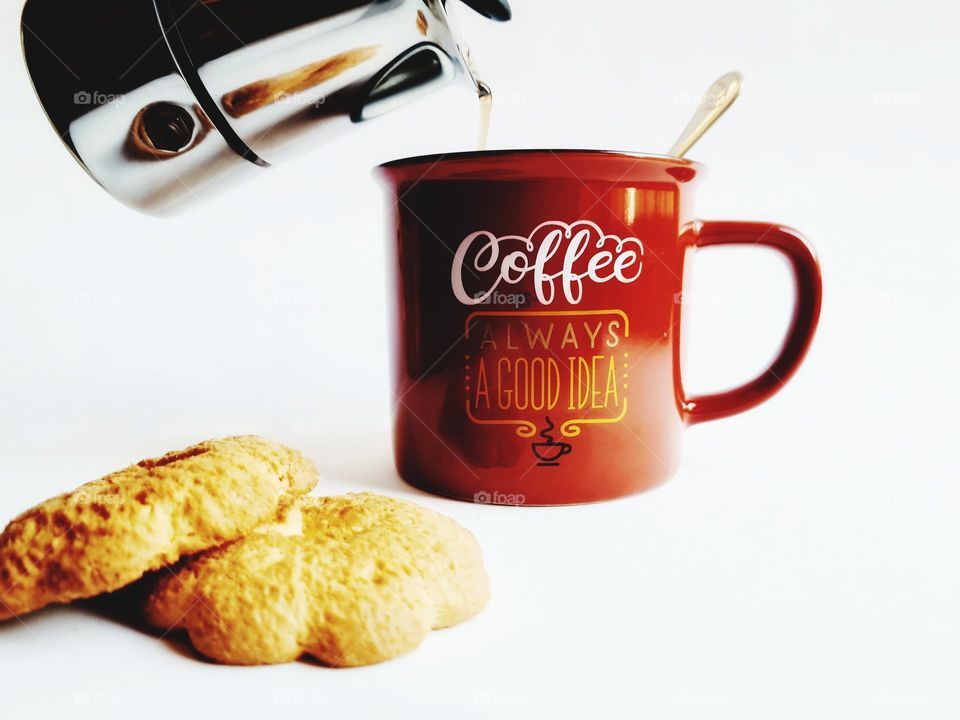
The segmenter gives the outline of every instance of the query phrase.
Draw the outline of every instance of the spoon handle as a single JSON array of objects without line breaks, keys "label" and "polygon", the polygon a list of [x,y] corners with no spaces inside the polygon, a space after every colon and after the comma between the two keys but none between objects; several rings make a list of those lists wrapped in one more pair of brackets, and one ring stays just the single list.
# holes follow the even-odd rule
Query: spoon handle
[{"label": "spoon handle", "polygon": [[740,73],[735,71],[726,74],[713,83],[707,91],[690,122],[681,135],[668,152],[668,156],[683,157],[702,136],[733,103],[739,95],[742,87],[743,79]]}]

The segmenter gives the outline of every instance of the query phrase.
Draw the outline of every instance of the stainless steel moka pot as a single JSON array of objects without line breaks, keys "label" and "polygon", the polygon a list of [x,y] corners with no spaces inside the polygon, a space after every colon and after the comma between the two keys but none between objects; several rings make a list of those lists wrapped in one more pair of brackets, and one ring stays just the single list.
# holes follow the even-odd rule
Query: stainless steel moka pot
[{"label": "stainless steel moka pot", "polygon": [[[317,142],[334,138],[353,124],[371,119],[445,82],[460,78],[484,94],[464,43],[453,28],[444,0],[28,0],[21,19],[25,60],[40,102],[64,143],[92,177],[122,202],[148,212],[167,213],[247,176],[260,174],[288,148],[301,153],[307,136]],[[511,13],[507,0],[462,0],[470,7],[493,20],[509,20]]]}]

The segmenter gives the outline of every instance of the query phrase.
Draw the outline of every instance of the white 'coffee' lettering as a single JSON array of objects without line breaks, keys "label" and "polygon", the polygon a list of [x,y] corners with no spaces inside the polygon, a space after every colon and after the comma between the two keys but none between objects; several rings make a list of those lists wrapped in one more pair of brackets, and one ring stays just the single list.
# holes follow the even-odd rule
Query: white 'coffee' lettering
[{"label": "white 'coffee' lettering", "polygon": [[[535,295],[541,304],[548,305],[554,301],[558,289],[569,304],[579,304],[583,297],[585,279],[598,285],[614,281],[626,284],[636,281],[642,272],[644,248],[643,243],[635,237],[622,238],[604,233],[596,223],[581,220],[572,224],[556,221],[543,222],[527,236],[508,235],[500,237],[483,230],[471,233],[462,241],[455,254],[451,275],[452,288],[457,300],[466,305],[483,304],[502,284],[515,285],[532,274]],[[478,292],[468,292],[464,283],[464,272],[491,281]],[[561,270],[551,273],[547,272],[546,267],[555,256],[562,260]]]}]

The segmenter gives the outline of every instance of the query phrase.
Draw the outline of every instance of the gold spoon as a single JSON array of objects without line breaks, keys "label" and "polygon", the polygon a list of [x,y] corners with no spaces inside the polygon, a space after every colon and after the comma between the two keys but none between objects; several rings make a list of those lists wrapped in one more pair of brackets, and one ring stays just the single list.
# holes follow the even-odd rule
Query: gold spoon
[{"label": "gold spoon", "polygon": [[739,72],[734,71],[726,74],[713,83],[707,91],[690,122],[681,135],[668,152],[669,156],[680,158],[684,156],[691,148],[716,121],[733,103],[739,95],[742,87],[743,77]]}]

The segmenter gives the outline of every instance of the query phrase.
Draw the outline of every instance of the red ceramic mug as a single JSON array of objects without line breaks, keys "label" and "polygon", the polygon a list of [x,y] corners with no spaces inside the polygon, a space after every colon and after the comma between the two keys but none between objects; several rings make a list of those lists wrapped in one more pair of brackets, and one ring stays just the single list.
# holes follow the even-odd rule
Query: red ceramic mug
[{"label": "red ceramic mug", "polygon": [[[775,224],[695,220],[690,197],[703,167],[687,160],[616,152],[531,150],[467,153],[400,160],[379,168],[392,190],[394,270],[396,280],[395,453],[399,472],[408,483],[437,494],[487,503],[549,505],[592,502],[637,493],[669,479],[678,465],[682,429],[687,425],[735,414],[756,406],[778,391],[801,363],[817,326],[821,302],[821,279],[817,261],[807,242],[795,231]],[[685,395],[680,370],[680,333],[684,264],[690,249],[719,245],[761,245],[783,253],[796,279],[796,305],[783,347],[768,370],[739,388],[698,398]]]}]

